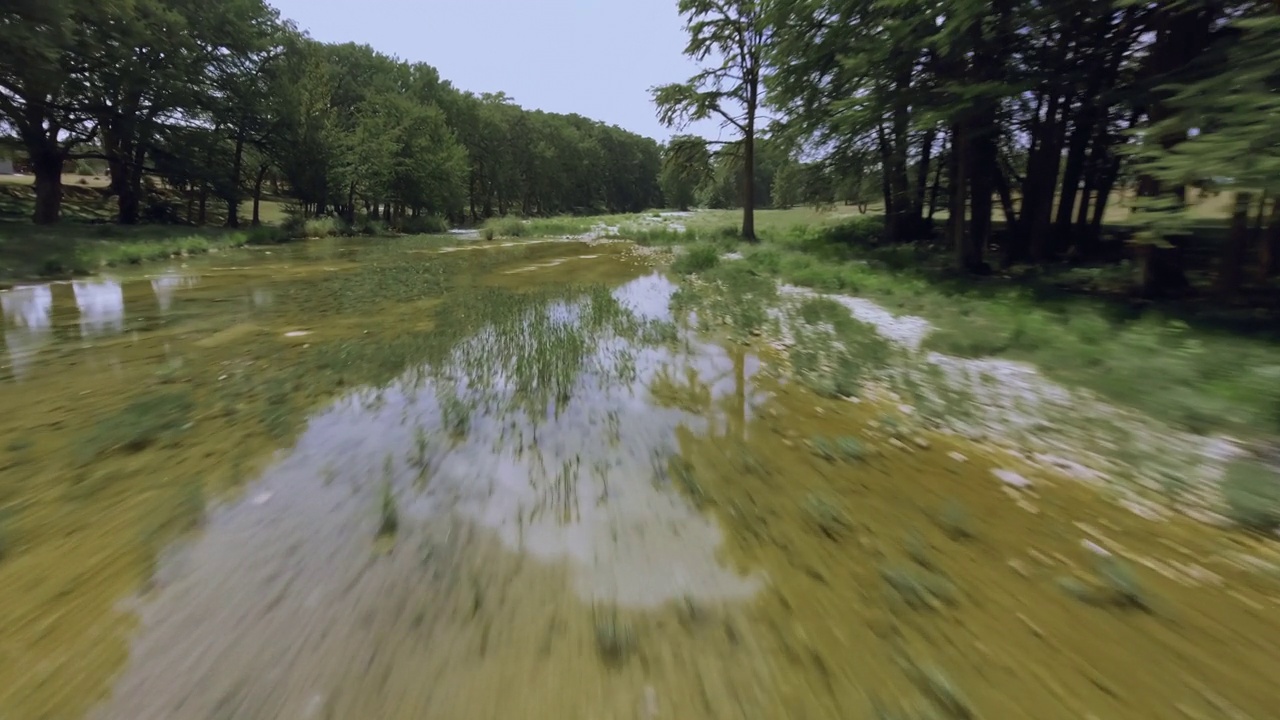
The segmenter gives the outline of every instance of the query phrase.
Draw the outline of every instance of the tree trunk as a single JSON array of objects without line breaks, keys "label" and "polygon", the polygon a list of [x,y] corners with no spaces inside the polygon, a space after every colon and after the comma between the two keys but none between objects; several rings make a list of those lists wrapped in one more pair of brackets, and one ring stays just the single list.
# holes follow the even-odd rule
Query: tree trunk
[{"label": "tree trunk", "polygon": [[1253,201],[1253,194],[1249,192],[1237,191],[1235,198],[1230,230],[1219,264],[1214,290],[1219,297],[1224,299],[1234,297],[1239,291],[1243,277],[1243,265],[1248,246],[1250,233],[1250,212]]},{"label": "tree trunk", "polygon": [[[1084,170],[1085,162],[1095,114],[1092,108],[1092,95],[1087,95],[1083,100],[1083,105],[1077,115],[1068,143],[1068,152],[1053,230],[1056,252],[1063,252],[1071,246],[1071,227]],[[1087,190],[1081,204],[1087,205],[1088,197]],[[1097,89],[1091,89],[1095,94]]]},{"label": "tree trunk", "polygon": [[207,182],[202,182],[199,198],[198,213],[198,219],[197,224],[203,226],[206,222],[207,203],[209,192],[209,187]]},{"label": "tree trunk", "polygon": [[933,184],[930,192],[927,217],[931,222],[935,214],[940,187],[943,168],[943,162],[937,162],[935,170]]},{"label": "tree trunk", "polygon": [[890,167],[892,163],[892,152],[885,132],[882,125],[877,125],[877,135],[881,158],[881,170],[880,174],[884,207],[884,213],[886,228],[886,238],[894,238],[894,225],[897,214],[894,207],[894,195],[890,179]]},{"label": "tree trunk", "polygon": [[35,187],[36,199],[32,219],[35,224],[44,225],[53,224],[59,222],[62,200],[61,174],[64,154],[56,147],[46,148],[34,153],[29,150],[29,158],[35,178]]},{"label": "tree trunk", "polygon": [[1024,200],[1023,213],[1023,224],[1027,229],[1027,240],[1031,261],[1043,264],[1052,258],[1053,245],[1050,241],[1050,225],[1063,145],[1065,116],[1070,106],[1070,98],[1055,95],[1050,100],[1046,117],[1046,124],[1042,128],[1045,135],[1044,143],[1040,149],[1040,162],[1034,176],[1028,169],[1028,183],[1034,183],[1034,204],[1029,207]]},{"label": "tree trunk", "polygon": [[228,210],[226,224],[228,228],[239,228],[240,180],[242,171],[244,143],[243,137],[237,135],[231,174],[231,187],[227,200]]},{"label": "tree trunk", "polygon": [[933,127],[924,132],[921,144],[920,159],[916,176],[913,215],[918,218],[922,218],[924,214],[925,200],[927,191],[929,186],[928,181],[930,165],[932,158],[932,150],[936,137],[936,131]]},{"label": "tree trunk", "polygon": [[985,101],[972,119],[973,126],[969,131],[968,151],[971,159],[966,173],[969,177],[971,191],[970,228],[965,268],[971,271],[986,272],[983,255],[991,237],[993,202],[993,177],[998,171],[998,161],[996,139],[996,108],[993,101]]},{"label": "tree trunk", "polygon": [[1280,272],[1280,196],[1273,200],[1269,221],[1262,238],[1259,249],[1260,254],[1258,268],[1261,281],[1265,281]]},{"label": "tree trunk", "polygon": [[756,170],[755,153],[755,124],[758,107],[759,78],[753,75],[748,78],[748,95],[746,103],[746,120],[743,136],[744,160],[744,191],[742,238],[749,243],[757,242],[755,227],[755,174]]},{"label": "tree trunk", "polygon": [[1018,223],[1017,211],[1012,196],[1010,184],[998,162],[992,174],[1006,221],[1006,243],[1016,230]]},{"label": "tree trunk", "polygon": [[267,165],[261,165],[256,177],[253,192],[252,221],[252,226],[257,227],[261,224],[260,219],[260,205],[263,183],[269,168]]},{"label": "tree trunk", "polygon": [[965,121],[956,122],[953,132],[952,150],[952,168],[950,186],[951,197],[950,208],[951,217],[949,227],[952,243],[956,253],[957,265],[962,269],[974,272],[980,271],[982,265],[981,248],[977,246],[970,234],[966,232],[967,191],[969,186],[969,176],[973,153],[970,135]]}]

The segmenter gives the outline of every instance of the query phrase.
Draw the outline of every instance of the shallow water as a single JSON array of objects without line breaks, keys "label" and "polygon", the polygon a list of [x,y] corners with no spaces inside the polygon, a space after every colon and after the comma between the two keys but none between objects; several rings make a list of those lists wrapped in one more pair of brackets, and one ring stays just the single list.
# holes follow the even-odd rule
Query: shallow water
[{"label": "shallow water", "polygon": [[[448,253],[402,245],[328,243],[217,258],[153,272],[3,292],[6,354],[0,387],[0,555],[0,718],[399,718],[1272,717],[1280,702],[1280,576],[1255,570],[1276,558],[1269,546],[1186,521],[1148,523],[1074,482],[1011,464],[1007,454],[952,437],[894,430],[885,419],[895,408],[818,398],[786,380],[762,343],[716,340],[668,309],[673,282],[615,247],[546,242]],[[1099,551],[1124,558],[1137,591],[1118,596]],[[1023,471],[1031,487],[1015,490],[992,471]],[[820,438],[845,439],[834,453]]]}]

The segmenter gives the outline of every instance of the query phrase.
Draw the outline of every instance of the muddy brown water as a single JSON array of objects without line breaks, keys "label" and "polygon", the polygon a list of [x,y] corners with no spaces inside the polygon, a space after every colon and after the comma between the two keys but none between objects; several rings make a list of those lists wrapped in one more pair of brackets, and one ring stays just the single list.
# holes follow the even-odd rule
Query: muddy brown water
[{"label": "muddy brown water", "polygon": [[[1276,556],[1260,541],[1185,521],[1151,522],[1115,507],[1092,488],[1009,465],[1009,456],[952,437],[915,433],[895,439],[884,418],[896,408],[817,398],[785,379],[760,348],[698,336],[668,312],[672,281],[617,247],[553,243],[439,253],[408,246],[317,244],[213,258],[171,268],[5,292],[0,436],[0,718],[992,718],[1280,718],[1280,576],[1256,569]],[[1098,549],[1122,558],[1130,576],[1102,583]],[[992,475],[996,468],[1027,472],[1030,489],[1011,489]],[[813,439],[845,438],[840,454]]]}]

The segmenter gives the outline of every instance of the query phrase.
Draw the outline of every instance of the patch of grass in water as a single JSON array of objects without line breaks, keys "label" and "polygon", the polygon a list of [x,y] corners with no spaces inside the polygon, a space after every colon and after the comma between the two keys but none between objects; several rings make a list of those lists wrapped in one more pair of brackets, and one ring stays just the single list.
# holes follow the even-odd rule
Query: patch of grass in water
[{"label": "patch of grass in water", "polygon": [[825,460],[833,462],[840,456],[838,446],[828,438],[823,436],[816,436],[809,440],[809,446],[813,454]]},{"label": "patch of grass in water", "polygon": [[853,528],[853,523],[845,512],[834,502],[815,494],[811,494],[806,498],[804,509],[809,521],[824,535],[830,539],[837,540],[847,534]]},{"label": "patch of grass in water", "polygon": [[1126,562],[1113,556],[1098,558],[1095,570],[1104,587],[1110,592],[1114,603],[1120,606],[1134,608],[1149,612],[1153,611],[1152,598],[1139,581],[1131,566]]},{"label": "patch of grass in water", "polygon": [[384,479],[381,486],[379,505],[379,523],[376,534],[378,538],[390,538],[395,536],[399,527],[399,515],[391,479]]},{"label": "patch of grass in water", "polygon": [[686,248],[673,262],[671,266],[673,272],[684,275],[699,273],[703,273],[716,267],[720,261],[720,249],[713,245],[699,243]]},{"label": "patch of grass in water", "polygon": [[936,570],[932,557],[931,549],[922,534],[915,530],[911,530],[907,535],[904,541],[904,549],[908,557],[919,566],[927,570]]},{"label": "patch of grass in water", "polygon": [[671,462],[671,473],[679,482],[694,502],[696,506],[701,507],[706,503],[706,497],[705,492],[697,479],[694,469],[687,461],[679,458],[674,458]]},{"label": "patch of grass in water", "polygon": [[949,499],[943,505],[937,518],[938,525],[949,538],[958,541],[973,539],[976,535],[974,531],[972,517],[968,510],[959,500]]},{"label": "patch of grass in water", "polygon": [[634,627],[620,618],[615,608],[604,610],[597,607],[593,609],[596,647],[598,655],[605,664],[611,667],[618,667],[625,663],[631,654],[635,652],[637,644]]},{"label": "patch of grass in water", "polygon": [[894,594],[910,608],[916,610],[935,609],[938,603],[951,606],[957,602],[957,595],[954,585],[939,574],[926,570],[899,565],[881,567],[880,575]]},{"label": "patch of grass in water", "polygon": [[1237,460],[1228,465],[1222,487],[1229,517],[1240,526],[1253,531],[1266,532],[1280,526],[1280,473],[1260,462],[1249,460]]},{"label": "patch of grass in water", "polygon": [[170,441],[187,429],[195,403],[188,390],[169,390],[140,397],[101,421],[79,441],[74,454],[80,464],[86,464],[101,456],[116,452],[137,452],[158,443]]},{"label": "patch of grass in water", "polygon": [[866,446],[859,440],[851,436],[844,436],[836,439],[836,446],[840,454],[846,459],[852,461],[864,460],[868,454]]},{"label": "patch of grass in water", "polygon": [[17,512],[13,507],[0,507],[0,563],[4,562],[16,549],[16,538],[14,529]]}]

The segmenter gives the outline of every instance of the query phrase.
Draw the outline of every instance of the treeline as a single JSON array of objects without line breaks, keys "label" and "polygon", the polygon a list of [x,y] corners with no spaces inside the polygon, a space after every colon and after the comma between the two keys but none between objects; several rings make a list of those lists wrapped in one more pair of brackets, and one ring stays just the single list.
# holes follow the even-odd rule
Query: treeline
[{"label": "treeline", "polygon": [[1175,292],[1186,286],[1184,245],[1194,229],[1187,192],[1230,192],[1235,200],[1231,233],[1219,244],[1218,280],[1226,292],[1241,281],[1246,264],[1274,275],[1280,262],[1280,122],[1280,7],[1275,2],[1195,0],[1058,0],[1046,3],[956,0],[680,0],[690,31],[689,55],[722,58],[685,83],[654,89],[660,115],[671,121],[720,119],[740,136],[738,155],[749,154],[757,131],[792,147],[804,189],[864,204],[872,194],[884,205],[888,240],[905,241],[930,236],[933,213],[945,208],[951,218],[944,231],[960,266],[977,273],[999,264],[1096,258],[1103,251],[1104,218],[1117,188],[1128,185],[1139,197],[1129,240],[1141,268],[1143,290],[1152,295]]},{"label": "treeline", "polygon": [[[528,215],[637,211],[659,204],[660,149],[656,141],[582,117],[523,110],[503,94],[478,96],[455,88],[428,65],[406,63],[357,44],[330,45],[313,41],[261,0],[9,0],[0,13],[0,132],[21,150],[35,178],[35,223],[55,223],[61,216],[63,166],[80,159],[106,162],[120,223],[151,221],[206,222],[216,202],[227,225],[239,225],[241,203],[253,200],[252,221],[257,223],[259,201],[268,189],[288,196],[308,215],[336,214],[351,223],[361,218],[408,224],[411,217],[447,217],[455,223],[511,213]],[[162,188],[179,191],[180,203]]]}]

